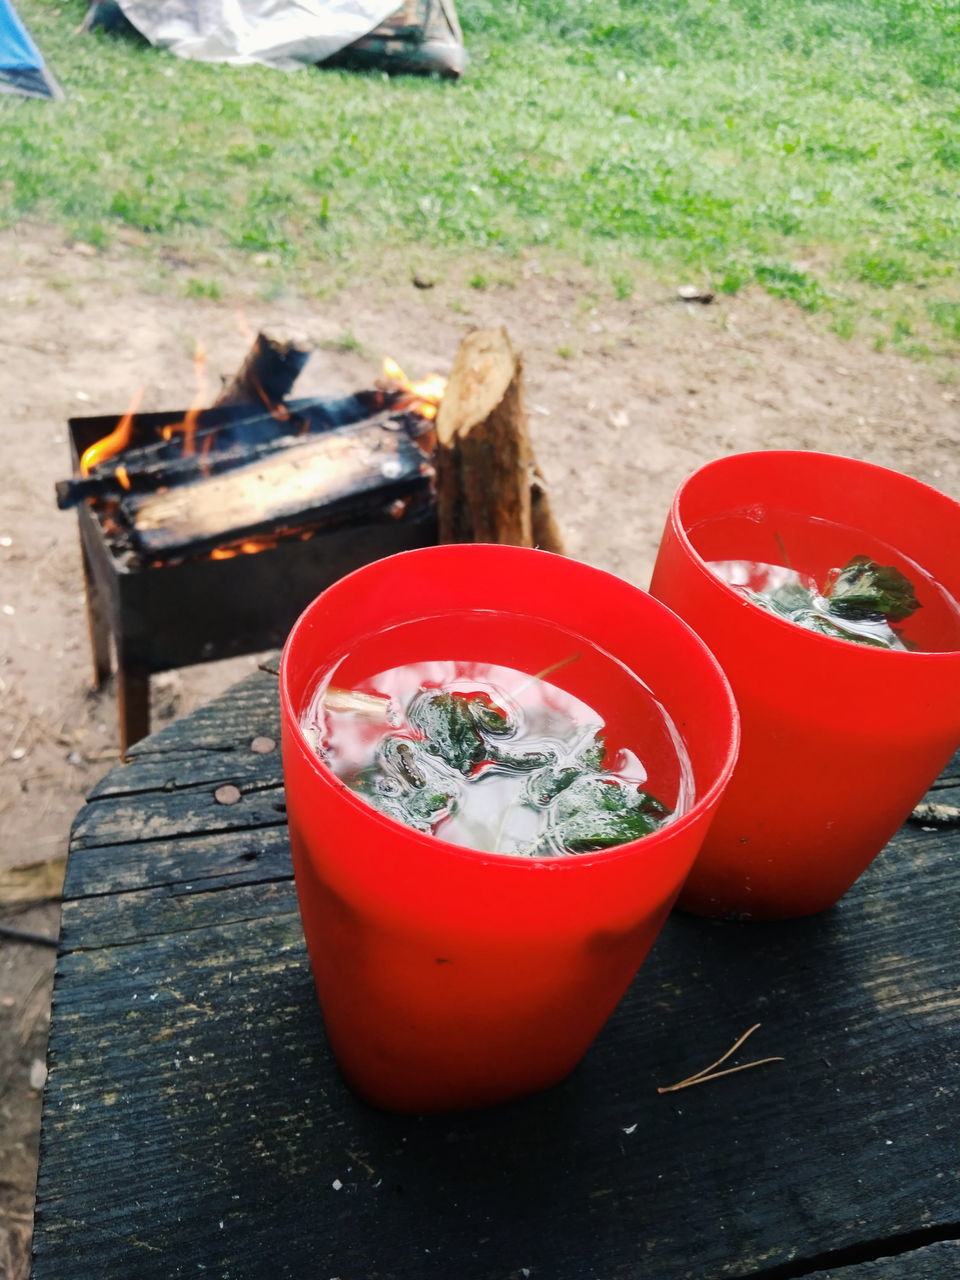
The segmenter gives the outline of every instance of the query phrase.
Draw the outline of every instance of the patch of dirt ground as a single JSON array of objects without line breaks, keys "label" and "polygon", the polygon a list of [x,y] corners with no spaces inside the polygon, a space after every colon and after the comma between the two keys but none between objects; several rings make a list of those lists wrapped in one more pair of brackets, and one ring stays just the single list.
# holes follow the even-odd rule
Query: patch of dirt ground
[{"label": "patch of dirt ground", "polygon": [[[217,301],[187,296],[196,269],[185,259],[158,263],[136,244],[101,253],[40,228],[0,233],[0,272],[4,322],[0,336],[0,404],[4,498],[0,526],[0,926],[53,937],[58,929],[58,895],[71,821],[92,784],[118,761],[117,718],[113,686],[93,692],[75,514],[55,508],[54,482],[69,475],[67,425],[69,417],[121,412],[141,385],[144,409],[183,409],[194,397],[196,343],[205,344],[212,396],[245,355],[251,329],[281,325],[304,331],[318,344],[295,393],[338,395],[373,384],[383,355],[392,355],[413,378],[448,370],[462,336],[471,327],[504,324],[522,353],[533,441],[570,553],[646,587],[672,491],[686,473],[718,454],[774,447],[815,449],[857,456],[904,471],[960,499],[960,395],[933,369],[831,337],[796,308],[756,293],[703,304],[678,300],[672,288],[648,283],[626,301],[596,302],[580,279],[518,265],[513,283],[480,291],[439,275],[434,284],[401,272],[361,279],[322,302],[290,296],[265,304],[257,278],[230,283]],[[0,936],[0,1278],[20,1280],[27,1268],[54,950]],[[255,666],[253,656],[153,678],[155,726],[208,700]]]}]

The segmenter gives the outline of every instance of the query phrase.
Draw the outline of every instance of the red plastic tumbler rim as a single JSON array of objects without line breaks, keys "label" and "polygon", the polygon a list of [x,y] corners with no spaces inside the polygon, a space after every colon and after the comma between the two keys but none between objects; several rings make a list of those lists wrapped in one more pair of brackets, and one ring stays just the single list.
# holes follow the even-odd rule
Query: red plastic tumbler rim
[{"label": "red plastic tumbler rim", "polygon": [[953,505],[960,520],[960,505],[939,490],[894,469],[844,455],[831,454],[810,450],[760,450],[725,455],[705,463],[689,474],[678,486],[671,503],[669,518],[675,534],[697,572],[710,586],[728,599],[756,614],[755,625],[772,628],[774,633],[790,636],[793,642],[828,647],[832,653],[840,643],[857,654],[857,663],[907,661],[915,668],[919,661],[941,664],[955,663],[960,653],[957,649],[908,651],[858,646],[803,628],[776,614],[752,604],[742,593],[712,572],[690,539],[681,508],[691,489],[706,474],[747,460],[775,458],[785,460],[797,458],[822,460],[826,466],[835,463],[849,464],[925,491],[932,500]]},{"label": "red plastic tumbler rim", "polygon": [[[640,847],[651,852],[700,819],[714,805],[733,772],[740,746],[740,717],[732,688],[717,659],[691,626],[661,602],[639,588],[634,589],[652,613],[669,619],[668,625],[687,634],[708,668],[713,672],[727,712],[727,750],[712,782],[701,794],[698,789],[693,803],[684,813],[653,833],[609,849],[560,857],[524,856],[469,848],[432,835],[426,838],[438,853],[476,863],[494,863],[501,868],[513,867],[520,873],[548,868],[555,874],[570,873],[578,866],[602,864],[633,856]],[[304,630],[310,627],[314,613],[326,606],[331,594],[345,590],[377,564],[400,563],[417,557],[461,554],[473,548],[511,555],[536,556],[561,561],[567,558],[537,549],[481,543],[443,545],[404,551],[356,569],[325,589],[304,609],[292,627],[283,646],[279,668],[279,686],[282,712],[313,772],[327,785],[335,787],[346,804],[384,831],[385,837],[398,830],[410,834],[413,829],[383,813],[360,798],[318,757],[303,732],[300,719],[302,708],[297,707],[290,685],[291,654]],[[626,580],[598,568],[574,560],[580,569],[623,586]],[[580,634],[565,624],[571,635]]]}]

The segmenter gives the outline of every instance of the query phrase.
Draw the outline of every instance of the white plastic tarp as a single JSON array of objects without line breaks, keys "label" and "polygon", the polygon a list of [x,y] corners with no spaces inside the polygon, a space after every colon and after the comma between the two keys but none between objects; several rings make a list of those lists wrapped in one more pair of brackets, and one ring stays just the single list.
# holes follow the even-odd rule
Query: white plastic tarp
[{"label": "white plastic tarp", "polygon": [[202,61],[240,64],[263,63],[286,71],[320,62],[367,34],[400,7],[399,0],[119,0],[125,16],[155,46],[165,48],[178,56]]}]

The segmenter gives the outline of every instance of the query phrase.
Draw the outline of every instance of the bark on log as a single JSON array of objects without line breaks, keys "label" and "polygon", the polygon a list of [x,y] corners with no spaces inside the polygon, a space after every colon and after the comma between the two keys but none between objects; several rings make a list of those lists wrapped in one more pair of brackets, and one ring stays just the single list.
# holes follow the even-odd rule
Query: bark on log
[{"label": "bark on log", "polygon": [[261,332],[257,336],[242,364],[232,379],[225,383],[213,406],[252,404],[262,405],[270,412],[280,407],[313,351],[311,342],[301,335]]},{"label": "bark on log", "polygon": [[565,554],[565,547],[562,535],[551,506],[545,481],[535,467],[531,489],[533,546],[560,554]]},{"label": "bark on log", "polygon": [[437,511],[440,542],[485,542],[537,547],[562,554],[565,547],[551,509],[545,482],[539,472],[529,436],[522,383],[522,360],[504,329],[473,331],[460,345],[437,417]]}]

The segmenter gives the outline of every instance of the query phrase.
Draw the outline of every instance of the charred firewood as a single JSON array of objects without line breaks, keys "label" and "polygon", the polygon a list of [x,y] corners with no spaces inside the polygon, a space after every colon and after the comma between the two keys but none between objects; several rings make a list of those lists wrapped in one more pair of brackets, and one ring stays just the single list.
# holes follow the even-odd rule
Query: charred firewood
[{"label": "charred firewood", "polygon": [[57,506],[65,510],[88,498],[114,500],[128,493],[147,493],[220,473],[298,445],[304,438],[382,414],[390,415],[389,404],[398,397],[373,389],[335,400],[305,400],[291,402],[286,421],[265,413],[241,413],[239,407],[205,410],[197,417],[192,453],[184,455],[182,438],[177,432],[166,439],[159,427],[153,437],[96,466],[89,475],[70,478],[56,484]]},{"label": "charred firewood", "polygon": [[298,440],[297,447],[269,453],[258,460],[199,482],[174,486],[161,493],[126,495],[119,503],[118,518],[127,528],[129,545],[143,560],[154,561],[204,553],[222,544],[274,533],[285,526],[320,528],[351,522],[361,524],[392,520],[396,506],[406,514],[410,504],[431,502],[431,470],[402,424],[403,415],[383,415],[368,421],[332,430],[315,438]]},{"label": "charred firewood", "polygon": [[260,331],[238,371],[224,386],[214,402],[214,406],[257,404],[272,412],[282,406],[313,350],[309,340],[299,335],[288,335]]}]

